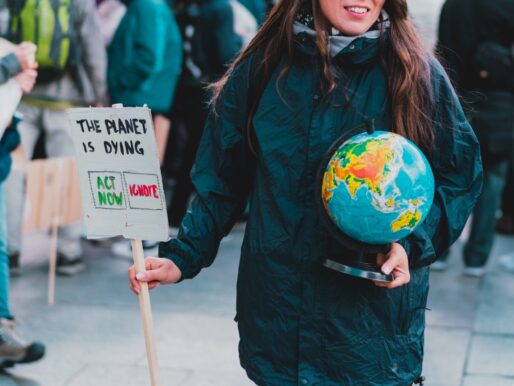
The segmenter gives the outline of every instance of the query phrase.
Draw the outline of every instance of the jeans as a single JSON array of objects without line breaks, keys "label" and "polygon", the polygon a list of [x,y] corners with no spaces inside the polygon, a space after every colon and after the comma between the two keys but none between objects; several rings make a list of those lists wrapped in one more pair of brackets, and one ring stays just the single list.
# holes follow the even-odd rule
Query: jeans
[{"label": "jeans", "polygon": [[11,316],[8,303],[9,295],[9,257],[7,251],[7,228],[6,207],[5,202],[4,187],[3,183],[0,183],[0,318],[7,318]]},{"label": "jeans", "polygon": [[474,209],[470,236],[464,250],[464,258],[466,266],[471,267],[481,267],[485,265],[492,249],[495,231],[496,219],[496,212],[500,208],[502,192],[504,187],[508,172],[509,162],[507,159],[499,159],[483,157],[484,174],[483,189],[481,194]]}]

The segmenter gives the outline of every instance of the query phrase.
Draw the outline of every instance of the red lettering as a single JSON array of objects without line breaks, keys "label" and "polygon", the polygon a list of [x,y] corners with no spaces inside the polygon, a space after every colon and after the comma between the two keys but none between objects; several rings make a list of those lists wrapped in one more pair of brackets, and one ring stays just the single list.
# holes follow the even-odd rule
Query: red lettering
[{"label": "red lettering", "polygon": [[141,196],[148,197],[153,196],[153,197],[158,199],[159,198],[158,194],[157,187],[155,184],[151,185],[139,184],[141,185],[131,184],[133,185],[129,185],[129,192],[130,196]]}]

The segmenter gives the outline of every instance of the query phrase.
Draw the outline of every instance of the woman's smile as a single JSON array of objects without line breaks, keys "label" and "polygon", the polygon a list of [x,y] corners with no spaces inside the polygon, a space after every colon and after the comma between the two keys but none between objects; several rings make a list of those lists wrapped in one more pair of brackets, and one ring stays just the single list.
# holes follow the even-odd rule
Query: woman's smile
[{"label": "woman's smile", "polygon": [[319,0],[322,12],[331,25],[345,35],[352,36],[360,35],[366,32],[379,17],[384,4],[386,0]]},{"label": "woman's smile", "polygon": [[370,9],[366,7],[354,6],[345,6],[344,9],[353,16],[358,18],[362,18],[366,16],[369,13]]}]

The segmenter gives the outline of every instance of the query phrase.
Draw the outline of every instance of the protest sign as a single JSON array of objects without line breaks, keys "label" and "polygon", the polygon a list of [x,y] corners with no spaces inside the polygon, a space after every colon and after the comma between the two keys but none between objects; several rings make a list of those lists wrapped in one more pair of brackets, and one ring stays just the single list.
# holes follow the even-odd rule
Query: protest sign
[{"label": "protest sign", "polygon": [[[70,128],[76,151],[79,177],[83,201],[87,234],[89,238],[110,237],[120,235],[130,239],[136,273],[145,272],[144,254],[141,240],[167,241],[168,237],[168,220],[151,114],[148,108],[119,108],[89,108],[73,109],[69,111]],[[139,301],[152,386],[159,386],[159,372],[153,336],[153,325],[148,283],[141,282],[140,286]]]},{"label": "protest sign", "polygon": [[165,241],[168,239],[168,224],[165,200],[150,109],[143,108],[83,108],[70,110],[69,115],[71,134],[75,145],[87,233],[89,238],[111,237],[121,235],[129,239]]},{"label": "protest sign", "polygon": [[[21,172],[19,163],[14,173],[22,173],[22,180],[26,175],[26,193],[23,218],[23,232],[27,233],[38,230],[45,230],[51,228],[54,224],[54,216],[58,217],[58,227],[80,221],[82,214],[82,207],[75,158],[51,158],[49,159],[39,159],[25,163]],[[56,191],[60,192],[60,200],[56,199]],[[58,176],[63,177],[58,180]],[[56,186],[59,181],[60,185]]]}]

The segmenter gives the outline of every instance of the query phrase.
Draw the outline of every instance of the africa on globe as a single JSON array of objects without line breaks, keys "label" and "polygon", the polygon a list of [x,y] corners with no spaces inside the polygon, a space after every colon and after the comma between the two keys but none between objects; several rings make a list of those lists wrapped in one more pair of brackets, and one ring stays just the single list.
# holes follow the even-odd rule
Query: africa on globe
[{"label": "africa on globe", "polygon": [[340,231],[351,238],[367,244],[385,244],[402,239],[412,233],[425,219],[432,205],[434,194],[434,177],[430,166],[426,158],[416,145],[404,137],[394,133],[383,131],[376,131],[370,134],[366,132],[358,134],[347,139],[336,149],[327,166],[323,178],[321,197],[328,216]]}]

